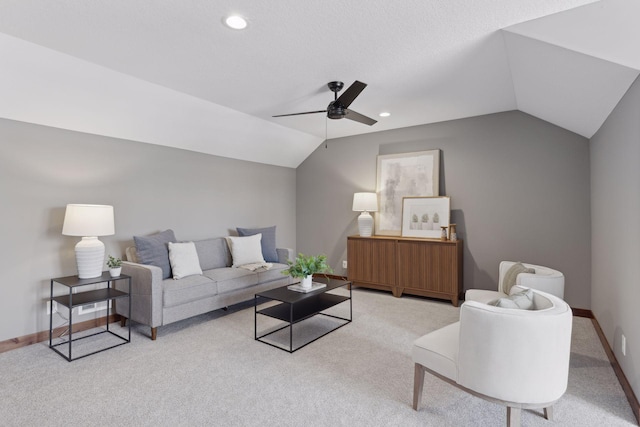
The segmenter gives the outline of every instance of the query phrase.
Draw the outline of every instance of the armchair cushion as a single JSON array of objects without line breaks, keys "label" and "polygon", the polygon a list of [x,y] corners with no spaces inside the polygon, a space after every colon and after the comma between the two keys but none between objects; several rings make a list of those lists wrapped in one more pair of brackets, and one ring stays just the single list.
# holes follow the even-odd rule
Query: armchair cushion
[{"label": "armchair cushion", "polygon": [[460,323],[456,322],[421,337],[414,341],[412,351],[412,357],[415,363],[418,363],[452,380],[457,381],[457,375],[459,331]]},{"label": "armchair cushion", "polygon": [[511,294],[510,293],[511,288],[517,283],[517,276],[521,273],[526,273],[535,274],[535,270],[533,268],[529,268],[525,267],[522,263],[518,262],[510,267],[505,274],[503,280],[503,287],[502,291],[507,294]]},{"label": "armchair cushion", "polygon": [[507,297],[503,297],[498,299],[491,304],[497,307],[515,309],[520,309],[529,310],[534,308],[533,296],[533,292],[530,288],[519,292],[513,293]]}]

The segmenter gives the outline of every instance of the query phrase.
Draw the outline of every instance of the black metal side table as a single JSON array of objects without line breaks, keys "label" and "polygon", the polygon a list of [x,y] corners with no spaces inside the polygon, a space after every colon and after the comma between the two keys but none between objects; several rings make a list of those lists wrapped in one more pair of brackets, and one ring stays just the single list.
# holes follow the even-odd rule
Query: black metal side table
[{"label": "black metal side table", "polygon": [[[101,276],[89,279],[80,279],[77,275],[51,279],[50,292],[50,309],[49,347],[69,362],[131,342],[131,322],[129,324],[127,337],[122,336],[110,330],[109,326],[110,306],[109,301],[124,298],[129,298],[129,318],[131,318],[131,276],[123,274],[112,278],[108,272],[103,272]],[[107,314],[106,329],[92,334],[73,339],[73,309],[80,306],[107,301]],[[105,333],[119,338],[122,342],[73,358],[72,353],[72,346],[73,342]],[[54,345],[53,340],[53,301],[64,306],[69,309],[69,335],[68,340]],[[87,291],[74,293],[74,289],[99,283],[106,283],[108,287]],[[68,287],[68,295],[54,296],[54,283]],[[115,283],[119,280],[128,280],[128,292],[123,292],[115,289]],[[68,345],[68,355],[66,355],[56,347]]]}]

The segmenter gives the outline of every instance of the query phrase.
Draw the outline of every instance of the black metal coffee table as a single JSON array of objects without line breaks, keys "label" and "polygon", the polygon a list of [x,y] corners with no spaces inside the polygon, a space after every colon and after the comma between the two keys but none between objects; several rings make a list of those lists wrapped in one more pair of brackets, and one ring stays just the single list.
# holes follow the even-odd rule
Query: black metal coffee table
[{"label": "black metal coffee table", "polygon": [[[290,290],[286,286],[255,294],[254,305],[254,318],[255,340],[265,343],[288,352],[292,353],[352,321],[352,299],[351,282],[341,280],[322,278],[314,278],[313,282],[324,283],[328,286],[307,293],[303,293]],[[344,322],[294,349],[293,345],[293,325],[317,315],[335,318]],[[283,321],[288,323],[281,327],[258,336],[258,315],[263,315]],[[289,348],[287,348],[262,339],[286,328],[289,328]],[[322,312],[345,301],[349,301],[349,317],[345,318]],[[330,293],[330,291],[346,286],[349,291],[349,296]],[[278,301],[281,303],[258,310],[258,305],[270,301]]]}]

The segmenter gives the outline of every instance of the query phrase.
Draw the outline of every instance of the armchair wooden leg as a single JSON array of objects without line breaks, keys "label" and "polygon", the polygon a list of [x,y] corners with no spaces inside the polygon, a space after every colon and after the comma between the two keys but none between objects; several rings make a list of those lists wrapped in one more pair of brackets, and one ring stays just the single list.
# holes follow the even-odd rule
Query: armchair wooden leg
[{"label": "armchair wooden leg", "polygon": [[544,408],[544,415],[547,420],[552,421],[553,421],[553,406],[549,406],[549,407]]},{"label": "armchair wooden leg", "polygon": [[521,412],[521,408],[517,408],[507,407],[507,427],[520,427]]},{"label": "armchair wooden leg", "polygon": [[157,336],[157,327],[152,327],[151,330],[151,338],[152,340],[156,340]]},{"label": "armchair wooden leg", "polygon": [[413,409],[417,411],[418,409],[418,405],[421,399],[423,388],[424,383],[425,371],[423,366],[415,362],[414,381],[414,388],[413,405]]}]

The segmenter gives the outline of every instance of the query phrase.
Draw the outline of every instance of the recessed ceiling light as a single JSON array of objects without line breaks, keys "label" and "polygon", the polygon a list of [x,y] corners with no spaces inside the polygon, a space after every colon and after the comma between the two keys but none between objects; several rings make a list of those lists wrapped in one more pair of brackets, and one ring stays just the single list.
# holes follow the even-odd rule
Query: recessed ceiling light
[{"label": "recessed ceiling light", "polygon": [[232,15],[228,17],[227,17],[224,22],[229,27],[233,29],[239,30],[243,29],[247,27],[247,21],[242,17],[238,15]]},{"label": "recessed ceiling light", "polygon": [[381,117],[388,117],[392,114],[388,112],[382,112],[378,115]]}]

